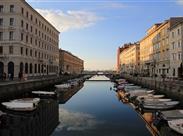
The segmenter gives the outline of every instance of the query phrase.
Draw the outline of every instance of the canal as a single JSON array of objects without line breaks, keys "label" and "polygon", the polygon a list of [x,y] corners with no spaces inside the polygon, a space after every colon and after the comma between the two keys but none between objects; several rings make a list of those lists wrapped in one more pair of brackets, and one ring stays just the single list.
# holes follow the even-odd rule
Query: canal
[{"label": "canal", "polygon": [[[145,123],[138,115],[130,105],[126,105],[119,101],[115,91],[111,90],[111,87],[113,87],[113,83],[112,83],[102,76],[98,77],[97,76],[93,78],[92,77],[92,81],[85,81],[83,87],[73,96],[69,100],[63,104],[59,104],[59,119],[60,123],[51,136],[61,136],[59,135],[68,136],[147,136],[151,135],[146,127]],[[106,81],[101,81],[103,79]]]}]

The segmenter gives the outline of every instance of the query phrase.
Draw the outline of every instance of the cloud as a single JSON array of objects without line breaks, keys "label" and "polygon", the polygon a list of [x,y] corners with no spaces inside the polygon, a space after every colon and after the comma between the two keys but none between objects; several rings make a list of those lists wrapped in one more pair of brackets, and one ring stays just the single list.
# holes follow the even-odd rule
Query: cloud
[{"label": "cloud", "polygon": [[183,6],[183,0],[177,0],[177,2],[178,4]]},{"label": "cloud", "polygon": [[61,32],[67,31],[71,29],[79,29],[91,26],[95,24],[98,21],[102,19],[102,17],[98,17],[97,15],[92,12],[82,11],[70,11],[64,12],[60,10],[52,10],[40,9],[36,9],[37,11],[59,30]]},{"label": "cloud", "polygon": [[58,132],[63,130],[68,131],[82,131],[90,129],[94,129],[96,126],[97,125],[103,123],[98,121],[97,121],[95,117],[91,115],[86,113],[76,112],[69,111],[63,108],[60,108],[59,111],[59,121],[61,122],[58,126],[55,131]]}]

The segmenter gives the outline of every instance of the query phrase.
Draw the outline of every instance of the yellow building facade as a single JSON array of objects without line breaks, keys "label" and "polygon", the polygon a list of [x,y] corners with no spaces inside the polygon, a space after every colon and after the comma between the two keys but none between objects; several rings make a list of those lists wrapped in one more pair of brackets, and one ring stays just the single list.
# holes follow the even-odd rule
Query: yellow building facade
[{"label": "yellow building facade", "polygon": [[120,57],[120,61],[121,71],[122,73],[135,74],[139,73],[140,59],[139,55],[140,57],[139,43],[135,43],[131,44],[131,43],[129,44],[125,44],[122,50],[121,49]]},{"label": "yellow building facade", "polygon": [[151,65],[153,61],[153,46],[152,39],[156,36],[157,32],[157,30],[156,32],[157,28],[162,24],[157,24],[153,25],[150,29],[149,28],[146,35],[140,42],[140,74],[142,75],[149,76],[151,75],[151,71],[152,71]]}]

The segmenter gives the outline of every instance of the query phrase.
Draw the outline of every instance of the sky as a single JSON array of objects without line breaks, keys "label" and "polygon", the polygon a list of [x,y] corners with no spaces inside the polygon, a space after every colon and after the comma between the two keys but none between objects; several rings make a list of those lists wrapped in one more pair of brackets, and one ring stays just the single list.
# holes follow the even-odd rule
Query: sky
[{"label": "sky", "polygon": [[125,43],[134,42],[141,40],[146,34],[146,30],[152,26],[153,24],[162,22],[167,19],[171,17],[179,16],[183,16],[183,0],[25,0],[35,9],[60,31],[59,48],[66,50],[84,60],[84,64],[85,70],[115,70],[116,66],[116,62],[117,48]]}]

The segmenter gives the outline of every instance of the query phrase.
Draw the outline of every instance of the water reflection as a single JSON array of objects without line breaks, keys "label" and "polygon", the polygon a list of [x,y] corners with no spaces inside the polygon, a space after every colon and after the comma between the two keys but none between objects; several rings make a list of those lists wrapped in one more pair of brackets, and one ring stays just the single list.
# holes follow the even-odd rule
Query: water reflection
[{"label": "water reflection", "polygon": [[96,127],[97,124],[102,124],[102,121],[97,121],[97,120],[93,115],[85,113],[80,112],[76,112],[70,111],[66,109],[65,109],[61,106],[60,105],[59,115],[59,119],[61,122],[61,123],[56,130],[57,132],[60,131],[81,131],[91,129],[97,128]]},{"label": "water reflection", "polygon": [[80,86],[75,86],[74,88],[70,88],[65,91],[62,91],[56,90],[58,97],[59,103],[62,104],[66,103],[70,98],[71,100],[71,96],[72,97],[84,86],[82,82],[81,84],[78,85]]},{"label": "water reflection", "polygon": [[122,104],[116,97],[116,93],[109,88],[113,86],[113,84],[109,82],[100,82],[92,81],[94,82],[86,81],[83,88],[79,91],[68,101],[64,104],[60,104],[60,124],[53,134],[53,136],[61,136],[59,135],[68,136],[124,136],[149,136],[150,134],[146,127],[144,122],[138,115],[130,106]]}]

